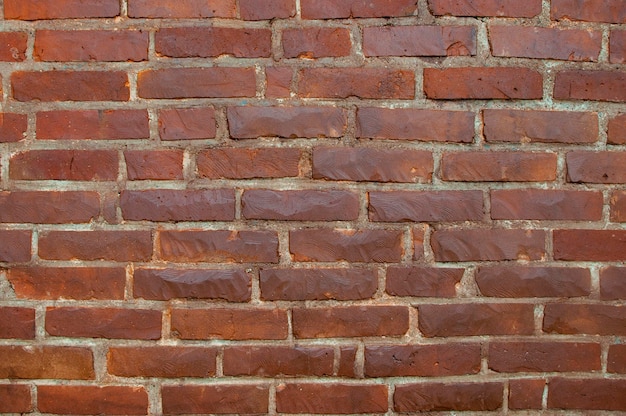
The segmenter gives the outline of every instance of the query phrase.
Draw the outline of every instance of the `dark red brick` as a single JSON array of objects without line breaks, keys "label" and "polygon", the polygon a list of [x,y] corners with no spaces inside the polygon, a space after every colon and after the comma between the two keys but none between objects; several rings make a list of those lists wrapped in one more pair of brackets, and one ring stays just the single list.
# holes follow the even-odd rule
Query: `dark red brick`
[{"label": "dark red brick", "polygon": [[574,379],[557,377],[549,380],[548,387],[548,398],[547,403],[548,409],[569,409],[592,410],[626,411],[626,381],[622,379]]},{"label": "dark red brick", "polygon": [[153,346],[149,347],[110,347],[107,356],[107,370],[109,374],[122,377],[155,377],[164,378],[197,377],[203,378],[215,375],[217,350],[209,348],[197,347],[178,347]]},{"label": "dark red brick", "polygon": [[128,76],[124,71],[106,71],[38,71],[34,72],[18,71],[11,74],[12,94],[14,99],[18,101],[40,101],[44,102],[59,101],[128,101],[130,96]]},{"label": "dark red brick", "polygon": [[621,344],[617,345],[610,345],[609,348],[607,362],[607,371],[610,373],[626,373],[626,345]]},{"label": "dark red brick", "polygon": [[497,342],[489,344],[488,360],[490,369],[497,372],[506,373],[545,372],[588,372],[601,370],[601,346],[597,343],[555,342]]},{"label": "dark red brick", "polygon": [[340,57],[350,55],[352,47],[349,30],[344,28],[329,28],[312,27],[308,28],[286,29],[282,33],[283,54],[284,58],[303,58],[310,59],[326,57]]},{"label": "dark red brick", "polygon": [[0,230],[0,262],[28,262],[31,258],[31,250],[32,232],[29,230]]},{"label": "dark red brick", "polygon": [[296,7],[295,0],[239,0],[239,6],[241,18],[245,20],[259,20],[282,19],[292,17],[296,14]]},{"label": "dark red brick", "polygon": [[544,312],[543,330],[548,333],[573,334],[626,335],[626,307],[598,304],[560,304],[556,303],[546,305]]},{"label": "dark red brick", "polygon": [[33,56],[35,60],[52,62],[75,61],[106,61],[110,62],[143,61],[148,60],[148,32],[133,30],[37,30],[36,35]]},{"label": "dark red brick", "polygon": [[609,45],[610,57],[610,62],[612,63],[621,64],[626,63],[626,30],[612,30],[610,33],[610,41]]},{"label": "dark red brick", "polygon": [[369,192],[369,217],[371,221],[396,222],[442,222],[465,221],[478,221],[482,219],[484,212],[482,191],[388,191],[386,192]]},{"label": "dark red brick", "polygon": [[601,192],[589,191],[550,190],[530,189],[517,189],[515,190],[492,190],[490,194],[491,198],[491,219],[525,220],[568,220],[591,221],[602,219],[603,203],[603,196]]},{"label": "dark red brick", "polygon": [[608,266],[600,269],[600,295],[603,300],[619,300],[626,299],[626,268],[622,267]]},{"label": "dark red brick", "polygon": [[622,261],[626,260],[626,230],[596,230],[581,229],[577,230],[553,230],[553,236],[554,256],[556,260],[577,261]]},{"label": "dark red brick", "polygon": [[585,151],[575,151],[567,153],[566,158],[568,182],[602,183],[606,184],[617,183],[626,183],[626,152],[613,152],[601,151],[597,152]]},{"label": "dark red brick", "polygon": [[512,410],[518,410],[529,409],[538,410],[542,409],[542,405],[543,395],[546,384],[546,380],[542,379],[519,379],[515,380],[510,380],[509,383],[508,408]]},{"label": "dark red brick", "polygon": [[185,140],[214,138],[216,134],[216,124],[214,110],[211,108],[190,108],[184,109],[163,109],[158,112],[159,122],[159,133],[161,140]]},{"label": "dark red brick", "polygon": [[100,210],[100,199],[97,192],[85,192],[23,191],[9,192],[0,190],[0,222],[5,223],[51,223],[56,224],[89,222],[98,217]]},{"label": "dark red brick", "polygon": [[394,410],[398,412],[462,411],[493,411],[501,408],[503,399],[503,386],[502,382],[462,383],[456,383],[427,383],[398,385],[395,390],[394,399]]},{"label": "dark red brick", "polygon": [[5,339],[35,339],[35,310],[30,308],[12,307],[0,307],[0,338]]},{"label": "dark red brick", "polygon": [[626,144],[626,113],[620,114],[613,118],[609,119],[608,132],[608,136],[607,140],[608,144]]},{"label": "dark red brick", "polygon": [[205,414],[267,414],[269,407],[269,387],[265,385],[256,385],[250,384],[242,385],[230,384],[194,385],[179,384],[162,386],[162,400],[163,412],[169,415],[198,413]]},{"label": "dark red brick", "polygon": [[17,142],[25,139],[28,126],[27,114],[0,113],[0,143],[4,143]]},{"label": "dark red brick", "polygon": [[253,376],[268,377],[291,376],[328,376],[333,374],[334,350],[328,347],[291,347],[257,346],[249,347],[226,347],[223,356],[223,371],[225,376]]},{"label": "dark red brick", "polygon": [[334,383],[318,384],[307,384],[299,383],[297,384],[285,384],[278,386],[276,394],[276,404],[278,413],[333,414],[384,413],[388,410],[388,391],[386,385],[340,384]]},{"label": "dark red brick", "polygon": [[304,98],[349,98],[354,97],[364,99],[413,99],[415,95],[415,75],[413,71],[382,68],[306,68],[301,71],[298,86],[298,95]]},{"label": "dark red brick", "polygon": [[387,269],[386,284],[386,292],[393,296],[428,297],[439,297],[452,298],[456,296],[456,285],[460,283],[464,270],[459,268],[441,268],[419,267],[392,266]]},{"label": "dark red brick", "polygon": [[148,114],[146,110],[76,110],[70,111],[62,110],[37,112],[36,132],[38,140],[107,140],[146,139],[150,136],[148,120]]},{"label": "dark red brick", "polygon": [[144,388],[139,386],[98,386],[49,385],[37,387],[37,401],[39,410],[46,413],[70,415],[92,415],[96,414],[125,415],[145,415],[148,410],[148,395]]},{"label": "dark red brick", "polygon": [[[271,98],[290,98],[291,84],[293,76],[293,70],[289,67],[266,67],[265,71],[266,75],[266,97]],[[250,0],[255,1],[257,0]]]},{"label": "dark red brick", "polygon": [[186,0],[182,2],[178,0],[128,0],[128,11],[129,17],[138,18],[206,18],[216,17],[231,18],[236,17],[236,0],[214,0],[209,3],[205,0]]},{"label": "dark red brick", "polygon": [[197,157],[198,176],[214,180],[223,178],[232,179],[275,178],[299,176],[299,163],[302,151],[294,148],[257,148],[253,149],[241,148],[215,148],[200,152]]},{"label": "dark red brick", "polygon": [[71,260],[75,259],[86,260],[138,261],[149,261],[152,256],[152,233],[148,231],[106,231],[94,230],[92,231],[51,231],[39,235],[39,255],[42,259],[57,260]]},{"label": "dark red brick", "polygon": [[[155,37],[155,45],[156,53],[162,56],[180,58],[198,57],[203,58],[231,55],[240,58],[252,58],[269,57],[271,53],[271,31],[267,29],[247,29],[216,27],[176,27],[174,28],[162,28],[157,31]],[[212,40],[208,43],[206,39]]]},{"label": "dark red brick", "polygon": [[10,384],[0,384],[0,412],[7,413],[29,413],[33,409],[30,386],[26,385]]},{"label": "dark red brick", "polygon": [[554,90],[554,98],[558,100],[580,100],[595,101],[626,102],[626,72],[610,71],[600,71],[571,70],[567,71],[561,71],[556,74]]},{"label": "dark red brick", "polygon": [[339,2],[331,0],[301,0],[302,16],[305,19],[325,19],[348,18],[400,17],[413,15],[417,10],[417,0],[348,0]]},{"label": "dark red brick", "polygon": [[467,56],[476,54],[476,29],[471,26],[385,26],[383,27],[364,27],[363,32],[363,53],[367,56]]},{"label": "dark red brick", "polygon": [[437,16],[447,15],[460,16],[497,17],[524,17],[528,18],[537,16],[541,13],[542,5],[541,0],[529,0],[522,2],[514,0],[427,0],[431,13]]},{"label": "dark red brick", "polygon": [[487,151],[473,152],[444,153],[441,163],[441,179],[448,181],[479,182],[487,181],[500,182],[507,182],[511,181],[518,182],[549,181],[555,180],[557,175],[557,155],[552,153],[510,152]]},{"label": "dark red brick", "polygon": [[34,150],[15,154],[10,159],[9,174],[11,179],[22,180],[59,180],[82,181],[113,181],[117,179],[119,164],[117,151],[111,150]]}]

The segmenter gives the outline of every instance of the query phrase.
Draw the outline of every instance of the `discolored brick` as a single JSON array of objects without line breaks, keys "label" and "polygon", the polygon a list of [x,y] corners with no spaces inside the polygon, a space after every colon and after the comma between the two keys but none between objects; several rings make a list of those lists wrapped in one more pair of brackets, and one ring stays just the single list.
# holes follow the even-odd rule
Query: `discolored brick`
[{"label": "discolored brick", "polygon": [[338,2],[331,0],[301,0],[302,16],[305,19],[322,19],[355,18],[394,17],[411,16],[417,11],[417,0],[396,0],[392,1],[386,0],[349,0]]},{"label": "discolored brick", "polygon": [[388,391],[386,385],[341,384],[333,383],[321,384],[317,383],[313,384],[295,383],[293,384],[283,384],[278,386],[276,394],[276,404],[278,413],[333,414],[382,413],[387,412],[388,404]]},{"label": "discolored brick", "polygon": [[232,18],[236,17],[236,0],[212,0],[210,3],[205,0],[186,0],[183,2],[176,0],[128,0],[128,13],[129,17],[138,18],[209,18],[213,17]]},{"label": "discolored brick", "polygon": [[570,334],[626,335],[626,307],[598,304],[563,304],[553,303],[545,306],[543,325],[543,330],[547,333]]},{"label": "discolored brick", "polygon": [[[201,58],[216,57],[224,55],[229,55],[240,58],[252,58],[269,57],[271,52],[271,31],[266,29],[246,29],[219,27],[176,27],[174,28],[162,28],[157,31],[155,37],[155,45],[156,53],[162,56],[180,58],[197,57]],[[211,39],[210,43],[205,41]]]},{"label": "discolored brick", "polygon": [[352,46],[349,29],[340,28],[326,28],[313,27],[309,28],[287,29],[282,32],[283,57],[287,58],[303,58],[310,59],[326,57],[338,57],[350,55]]},{"label": "discolored brick", "polygon": [[291,85],[293,74],[292,68],[288,67],[266,67],[265,74],[266,72],[266,98],[286,98],[290,97]]},{"label": "discolored brick", "polygon": [[0,307],[0,339],[35,339],[35,310],[30,308],[12,307]]},{"label": "discolored brick", "polygon": [[215,113],[213,108],[180,108],[176,109],[163,109],[158,112],[159,124],[159,135],[162,140],[185,140],[214,138],[216,134],[216,128]]},{"label": "discolored brick", "polygon": [[0,61],[5,62],[20,62],[26,59],[25,55],[26,53],[28,36],[26,32],[0,32]]},{"label": "discolored brick", "polygon": [[241,148],[215,148],[200,152],[197,157],[198,175],[203,178],[216,179],[224,178],[233,179],[270,178],[293,177],[299,175],[299,163],[302,151],[294,148],[257,148],[253,149]]},{"label": "discolored brick", "polygon": [[49,223],[54,224],[90,222],[98,217],[100,213],[100,198],[96,192],[71,191],[67,192],[35,191],[18,191],[14,192],[0,191],[0,223]]},{"label": "discolored brick", "polygon": [[392,266],[387,269],[386,282],[386,292],[393,296],[430,297],[439,297],[452,298],[456,296],[456,285],[460,283],[465,269],[457,268],[445,268]]},{"label": "discolored brick", "polygon": [[109,374],[124,377],[155,377],[164,378],[197,377],[205,378],[215,375],[217,349],[197,347],[174,347],[152,346],[150,347],[110,347],[107,356],[107,370]]},{"label": "discolored brick", "polygon": [[326,347],[287,347],[265,346],[237,347],[228,347],[224,350],[223,365],[224,376],[254,376],[267,377],[290,376],[328,376],[333,374],[334,349]]},{"label": "discolored brick", "polygon": [[39,410],[46,413],[82,415],[106,414],[117,415],[143,415],[147,413],[148,407],[148,395],[143,386],[100,386],[48,385],[37,387],[37,401]]},{"label": "discolored brick", "polygon": [[499,382],[452,383],[427,383],[398,385],[395,390],[394,397],[394,410],[398,412],[450,411],[493,411],[501,408],[503,399],[503,384]]},{"label": "discolored brick", "polygon": [[245,20],[259,20],[282,19],[293,17],[296,13],[296,7],[295,0],[239,0],[239,5],[241,18]]},{"label": "discolored brick", "polygon": [[366,56],[463,56],[476,55],[476,29],[471,26],[386,26],[384,27],[364,27],[363,32],[363,51]]},{"label": "discolored brick", "polygon": [[474,152],[444,153],[441,163],[441,179],[448,181],[462,181],[466,182],[499,181],[507,182],[512,181],[518,182],[551,181],[556,180],[557,160],[557,155],[552,153],[516,152],[481,151]]},{"label": "discolored brick", "polygon": [[129,180],[180,180],[184,178],[183,173],[183,166],[184,152],[177,150],[162,150],[148,151],[137,150],[133,151],[124,151],[124,157],[126,162],[127,176]]},{"label": "discolored brick", "polygon": [[304,98],[349,98],[354,97],[364,99],[413,99],[415,95],[414,71],[389,69],[385,68],[306,68],[301,71],[298,86],[298,95]]},{"label": "discolored brick", "polygon": [[626,11],[623,0],[586,0],[582,1],[562,0],[551,0],[551,18],[557,20],[577,20],[593,22],[620,23],[626,23]]},{"label": "discolored brick", "polygon": [[188,414],[192,413],[213,414],[267,414],[269,406],[269,387],[265,385],[244,384],[246,385],[228,384],[192,385],[180,384],[176,385],[166,385],[162,387],[162,405],[164,414]]},{"label": "discolored brick", "polygon": [[596,221],[602,219],[603,203],[603,196],[601,192],[587,191],[550,190],[528,189],[514,190],[492,190],[490,194],[491,198],[491,219],[532,220],[563,220]]},{"label": "discolored brick", "polygon": [[567,178],[569,182],[603,183],[607,184],[616,183],[626,183],[626,152],[608,152],[574,151],[567,153],[566,157],[567,171]]},{"label": "discolored brick", "polygon": [[497,372],[506,373],[547,372],[588,372],[601,370],[601,348],[599,343],[557,342],[497,342],[489,344],[488,360],[490,369]]},{"label": "discolored brick", "polygon": [[24,139],[26,135],[28,126],[27,123],[28,122],[26,114],[5,113],[0,113],[0,143],[5,143],[18,142]]},{"label": "discolored brick", "polygon": [[75,380],[85,380],[94,379],[95,375],[94,371],[93,356],[91,349],[82,347],[60,346],[19,346],[1,345],[0,354],[3,358],[0,362],[0,377],[15,379],[52,379]]},{"label": "discolored brick", "polygon": [[620,64],[626,63],[626,30],[612,30],[610,33],[610,41],[609,45],[610,57],[610,62],[613,63]]},{"label": "discolored brick", "polygon": [[143,139],[150,138],[147,110],[56,110],[54,111],[37,112],[36,130],[37,140],[112,140]]},{"label": "discolored brick", "polygon": [[95,230],[93,231],[51,231],[39,235],[39,255],[42,259],[57,260],[70,260],[74,259],[87,260],[139,261],[146,261],[152,258],[152,233],[148,231],[105,231]]},{"label": "discolored brick", "polygon": [[569,70],[556,73],[554,89],[554,98],[558,100],[582,100],[597,101],[620,102],[626,102],[626,72],[593,70],[594,71],[576,70]]},{"label": "discolored brick", "polygon": [[110,150],[32,150],[12,155],[9,167],[9,175],[11,179],[22,180],[59,180],[82,181],[113,181],[117,179],[119,165],[117,152]]},{"label": "discolored brick", "polygon": [[33,409],[32,404],[32,400],[30,386],[26,385],[12,384],[0,384],[0,412],[7,413],[28,413]]}]

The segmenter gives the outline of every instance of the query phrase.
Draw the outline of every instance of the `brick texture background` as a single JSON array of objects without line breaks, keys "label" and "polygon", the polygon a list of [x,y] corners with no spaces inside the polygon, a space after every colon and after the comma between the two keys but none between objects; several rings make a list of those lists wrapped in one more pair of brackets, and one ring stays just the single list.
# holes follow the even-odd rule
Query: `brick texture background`
[{"label": "brick texture background", "polygon": [[0,413],[93,415],[230,414],[392,414],[425,412],[599,414],[626,412],[626,60],[626,0],[4,0],[0,2],[0,89]]}]

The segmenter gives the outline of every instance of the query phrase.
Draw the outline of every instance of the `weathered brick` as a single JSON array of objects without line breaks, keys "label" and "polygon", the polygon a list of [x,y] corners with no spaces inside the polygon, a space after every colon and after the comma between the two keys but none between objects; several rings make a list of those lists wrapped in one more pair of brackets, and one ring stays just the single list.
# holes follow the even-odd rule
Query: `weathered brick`
[{"label": "weathered brick", "polygon": [[26,52],[28,36],[26,32],[0,32],[0,61],[7,62],[17,62],[24,61]]},{"label": "weathered brick", "polygon": [[525,152],[480,151],[474,152],[444,153],[441,162],[441,179],[448,181],[479,182],[485,181],[522,182],[545,181],[552,181],[556,179],[557,161],[557,155],[553,153]]},{"label": "weathered brick", "polygon": [[556,377],[549,380],[548,387],[549,385],[547,405],[549,409],[571,409],[594,410],[626,411],[626,382],[622,379],[576,379]]},{"label": "weathered brick", "polygon": [[269,407],[269,386],[249,384],[244,385],[228,384],[213,384],[204,386],[180,384],[178,385],[167,385],[162,387],[162,406],[165,414],[189,414],[193,413],[212,414],[267,414]]},{"label": "weathered brick", "polygon": [[401,266],[392,266],[387,269],[386,284],[386,292],[393,296],[430,297],[444,297],[451,298],[456,296],[456,285],[459,284],[464,273],[464,269],[454,268],[409,267]]},{"label": "weathered brick", "polygon": [[89,222],[98,217],[100,210],[100,199],[97,192],[87,192],[21,191],[12,192],[0,191],[0,222],[5,223],[51,223],[56,224]]},{"label": "weathered brick", "polygon": [[292,314],[293,333],[296,338],[319,338],[352,337],[400,336],[406,333],[409,327],[409,312],[407,308],[402,306],[353,306],[339,307],[335,306],[331,308],[299,308],[293,309]]},{"label": "weathered brick", "polygon": [[603,300],[619,300],[626,299],[626,268],[622,267],[607,266],[600,270],[600,295]]},{"label": "weathered brick", "polygon": [[603,203],[603,196],[601,192],[589,191],[550,190],[530,189],[517,189],[515,190],[492,190],[490,194],[491,198],[491,219],[530,220],[568,220],[591,221],[602,219]]},{"label": "weathered brick", "polygon": [[265,74],[266,72],[266,97],[271,98],[286,98],[290,97],[291,85],[293,74],[292,68],[288,67],[266,67]]},{"label": "weathered brick", "polygon": [[87,260],[138,261],[149,261],[152,256],[152,233],[148,231],[107,231],[95,230],[93,231],[51,231],[39,235],[39,255],[42,259],[59,260],[70,260],[74,259]]},{"label": "weathered brick", "polygon": [[7,278],[11,284],[18,298],[25,299],[63,299],[86,300],[97,299],[120,300],[124,299],[124,289],[126,277],[125,268],[79,267],[23,267],[21,268],[12,268],[7,271]]},{"label": "weathered brick", "polygon": [[465,99],[540,99],[543,97],[542,75],[534,70],[520,67],[468,68],[450,68],[442,69],[424,68],[424,92],[427,98],[434,99],[454,100]]},{"label": "weathered brick", "polygon": [[148,410],[148,395],[143,386],[101,386],[48,385],[37,387],[38,409],[43,412],[48,413],[72,415],[116,414],[133,415],[145,415]]},{"label": "weathered brick", "polygon": [[54,101],[128,101],[130,96],[128,81],[128,75],[124,71],[106,71],[38,71],[34,72],[20,71],[15,72],[11,75],[12,93],[15,100],[24,102],[35,101],[49,102]]},{"label": "weathered brick", "polygon": [[236,17],[236,0],[212,0],[210,3],[205,0],[186,0],[183,2],[176,0],[128,0],[128,13],[129,17],[138,18],[205,18],[215,17],[232,18]]},{"label": "weathered brick", "polygon": [[27,123],[28,122],[26,114],[5,113],[0,113],[0,143],[18,142],[25,139],[28,126]]},{"label": "weathered brick", "polygon": [[223,363],[223,371],[225,376],[254,376],[267,377],[290,376],[328,376],[333,374],[334,350],[328,347],[298,347],[248,346],[244,347],[228,347],[224,350]]},{"label": "weathered brick", "polygon": [[9,175],[11,179],[22,180],[59,180],[82,181],[113,181],[117,179],[119,165],[117,152],[112,150],[33,150],[14,154],[11,158],[9,168]]},{"label": "weathered brick", "polygon": [[460,411],[493,411],[498,409],[502,406],[504,385],[500,382],[490,382],[460,383],[427,383],[398,385],[395,390],[394,399],[394,410],[400,412]]},{"label": "weathered brick", "polygon": [[364,27],[363,32],[363,53],[367,56],[467,56],[476,54],[476,29],[471,26],[386,26],[384,27]]},{"label": "weathered brick", "polygon": [[274,263],[278,262],[278,240],[276,232],[270,231],[237,231],[217,230],[195,231],[159,231],[159,255],[163,260],[177,262],[234,262],[238,263],[253,262],[265,262]]},{"label": "weathered brick", "polygon": [[329,299],[344,300],[370,299],[375,293],[378,285],[377,273],[373,270],[361,269],[294,269],[290,269],[261,269],[260,274],[260,281],[261,297],[266,300],[325,300]]},{"label": "weathered brick", "polygon": [[205,378],[215,375],[217,350],[212,348],[194,347],[174,347],[153,346],[149,347],[110,347],[107,356],[107,370],[109,374],[124,377],[155,377],[164,378],[197,377]]},{"label": "weathered brick", "polygon": [[31,258],[31,250],[32,232],[29,230],[0,230],[0,262],[28,262]]},{"label": "weathered brick", "polygon": [[626,152],[588,151],[575,151],[567,153],[566,158],[568,182],[605,183],[603,184],[620,183],[626,183]]},{"label": "weathered brick", "polygon": [[359,212],[359,198],[357,194],[349,191],[333,190],[304,190],[282,191],[254,189],[244,191],[241,201],[242,205],[242,216],[247,219],[276,220],[321,221],[357,220]]},{"label": "weathered brick", "polygon": [[185,140],[214,138],[216,134],[216,127],[215,114],[213,108],[190,108],[184,109],[181,108],[177,109],[163,109],[158,112],[159,122],[159,135],[162,140]]},{"label": "weathered brick", "polygon": [[239,0],[239,6],[241,18],[245,20],[259,20],[282,19],[292,17],[296,14],[296,7],[295,0]]},{"label": "weathered brick", "polygon": [[389,230],[314,229],[290,230],[290,251],[295,261],[319,261],[324,262],[333,261],[366,262],[400,262],[402,254],[402,248],[401,244],[402,232]]},{"label": "weathered brick", "polygon": [[209,68],[171,68],[141,71],[138,75],[138,95],[143,98],[164,99],[191,98],[253,97],[256,93],[256,76],[253,68],[241,68],[211,67]]},{"label": "weathered brick", "polygon": [[322,384],[317,383],[311,384],[298,383],[296,384],[285,384],[278,386],[276,394],[276,404],[278,413],[333,414],[382,413],[388,410],[388,389],[386,385],[343,384],[332,383]]},{"label": "weathered brick", "polygon": [[599,230],[576,229],[572,230],[553,230],[554,248],[554,256],[556,260],[577,261],[622,261],[626,260],[626,230]]},{"label": "weathered brick", "polygon": [[30,308],[12,307],[0,307],[0,339],[35,339],[35,310]]},{"label": "weathered brick", "polygon": [[540,111],[487,109],[483,111],[484,129],[484,135],[487,142],[548,143],[593,143],[597,141],[599,132],[597,114],[586,112]]},{"label": "weathered brick", "polygon": [[95,375],[94,371],[93,356],[91,349],[82,347],[60,346],[40,346],[36,345],[26,346],[19,346],[1,345],[0,354],[3,358],[0,362],[0,377],[15,379],[54,379],[83,380],[94,379]]},{"label": "weathered brick", "polygon": [[623,0],[551,0],[551,15],[552,19],[561,20],[578,20],[594,22],[619,23],[626,23],[626,11]]},{"label": "weathered brick", "polygon": [[96,3],[79,0],[6,0],[4,3],[4,17],[8,19],[31,20],[56,19],[79,18],[97,18],[114,17],[120,15],[120,3],[116,0],[103,0]]},{"label": "weathered brick", "polygon": [[607,140],[608,144],[626,144],[626,112],[625,114],[621,114],[609,120],[608,131],[608,135]]},{"label": "weathered brick", "polygon": [[365,346],[365,377],[396,377],[415,376],[419,377],[444,376],[471,374],[476,374],[480,371],[481,353],[480,344],[456,344],[451,343],[444,345],[404,345],[382,346]]},{"label": "weathered brick", "polygon": [[183,298],[188,299],[222,299],[234,302],[240,302],[249,300],[251,295],[250,278],[243,270],[177,269],[149,269],[142,268],[134,270],[133,289],[134,297],[152,300],[167,300]]},{"label": "weathered brick", "polygon": [[542,409],[542,404],[544,389],[547,381],[543,379],[518,379],[509,381],[508,407],[512,410],[516,410],[529,409],[538,410]]},{"label": "weathered brick", "polygon": [[610,43],[609,43],[610,61],[612,63],[621,64],[626,63],[626,30],[612,30],[610,33]]},{"label": "weathered brick", "polygon": [[46,322],[45,327],[48,334],[52,336],[97,338],[137,339],[153,340],[161,338],[161,310],[105,308],[61,307],[48,307],[46,313]]},{"label": "weathered brick", "polygon": [[473,141],[474,135],[474,114],[470,112],[412,109],[358,108],[357,117],[357,136],[361,138],[395,139],[429,141],[440,142],[458,142],[469,143]]},{"label": "weathered brick", "polygon": [[387,0],[348,0],[340,2],[329,0],[301,0],[302,16],[305,19],[321,19],[354,18],[393,17],[409,16],[414,14],[417,10],[417,0],[397,0],[393,1]]},{"label": "weathered brick", "polygon": [[579,70],[569,70],[556,73],[554,89],[554,98],[558,100],[586,100],[595,101],[626,102],[626,72],[593,70],[591,71]]},{"label": "weathered brick", "polygon": [[626,345],[610,345],[609,348],[607,360],[607,371],[611,373],[626,373]]},{"label": "weathered brick", "polygon": [[532,335],[534,331],[534,309],[532,304],[464,304],[419,305],[418,310],[419,330],[427,337],[473,336],[490,335]]},{"label": "weathered brick", "polygon": [[337,376],[342,377],[356,377],[356,373],[355,369],[357,348],[352,346],[339,347],[340,352],[339,363],[337,374]]},{"label": "weathered brick", "polygon": [[545,257],[545,232],[540,230],[504,229],[494,228],[490,229],[446,229],[435,231],[430,238],[436,261],[454,262],[459,261],[492,261],[515,260],[539,260]]},{"label": "weathered brick", "polygon": [[489,344],[488,360],[490,369],[500,373],[537,372],[582,372],[599,371],[601,367],[600,357],[601,353],[600,343],[559,342],[497,342]]},{"label": "weathered brick", "polygon": [[124,157],[126,162],[127,176],[129,180],[179,180],[183,179],[183,161],[184,155],[183,151],[177,150],[157,150],[151,151],[136,150],[132,151],[124,151]]},{"label": "weathered brick", "polygon": [[42,140],[108,140],[145,139],[150,137],[148,119],[148,114],[146,110],[75,110],[69,111],[61,110],[37,112],[36,131],[37,139]]},{"label": "weathered brick", "polygon": [[241,340],[283,340],[287,338],[288,330],[287,311],[279,309],[260,309],[256,308],[238,309],[223,309],[206,308],[202,309],[173,309],[171,315],[171,327],[173,335],[181,339],[199,340],[212,339]]},{"label": "weathered brick", "polygon": [[200,152],[197,157],[198,175],[203,178],[216,179],[224,178],[231,179],[274,178],[299,176],[299,163],[301,155],[301,150],[293,148],[257,148],[253,149],[241,148],[215,148]]},{"label": "weathered brick", "polygon": [[486,296],[508,298],[557,297],[576,297],[589,296],[591,289],[591,277],[589,269],[579,268],[535,267],[507,266],[495,266],[491,267],[480,267],[476,274],[476,282],[482,294]]},{"label": "weathered brick", "polygon": [[598,304],[561,304],[555,303],[546,305],[544,312],[543,330],[548,333],[571,334],[626,335],[626,307]]},{"label": "weathered brick", "polygon": [[33,410],[30,386],[26,385],[12,384],[0,384],[0,412],[7,413],[27,413]]},{"label": "weathered brick", "polygon": [[298,94],[304,98],[349,98],[354,97],[364,99],[413,99],[415,95],[415,75],[413,71],[382,68],[305,68],[300,73],[300,79],[298,85]]},{"label": "weathered brick", "polygon": [[344,28],[329,28],[312,27],[308,28],[286,29],[282,33],[283,56],[286,58],[303,58],[310,59],[326,57],[340,57],[350,55],[352,47],[349,30]]},{"label": "weathered brick", "polygon": [[482,219],[484,211],[483,204],[483,191],[388,191],[384,192],[369,192],[369,217],[371,221],[396,222],[442,222],[465,221],[478,221]]},{"label": "weathered brick", "polygon": [[529,0],[522,2],[515,0],[428,0],[428,3],[431,13],[437,16],[447,15],[462,16],[499,17],[534,17],[541,13],[542,5],[541,0]]},{"label": "weathered brick", "polygon": [[39,30],[36,32],[33,59],[40,61],[58,62],[69,61],[106,61],[110,62],[143,61],[148,60],[148,32],[139,30]]},{"label": "weathered brick", "polygon": [[[230,55],[240,58],[252,58],[269,57],[271,53],[271,31],[267,29],[247,29],[216,27],[177,27],[175,28],[162,28],[157,31],[155,37],[155,45],[156,53],[162,56],[180,58],[198,57],[203,58]],[[212,40],[208,43],[206,39]]]}]

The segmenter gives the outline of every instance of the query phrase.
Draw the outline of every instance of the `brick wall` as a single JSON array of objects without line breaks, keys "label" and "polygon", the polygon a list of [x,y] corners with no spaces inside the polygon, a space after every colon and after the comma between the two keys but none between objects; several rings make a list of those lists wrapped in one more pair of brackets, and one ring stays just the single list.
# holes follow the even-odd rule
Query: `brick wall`
[{"label": "brick wall", "polygon": [[566,409],[567,414],[588,414],[589,410],[626,411],[626,228],[626,0],[3,0],[0,39],[2,114],[0,126],[0,413],[92,414],[411,413],[434,411],[493,411],[497,413]]}]

